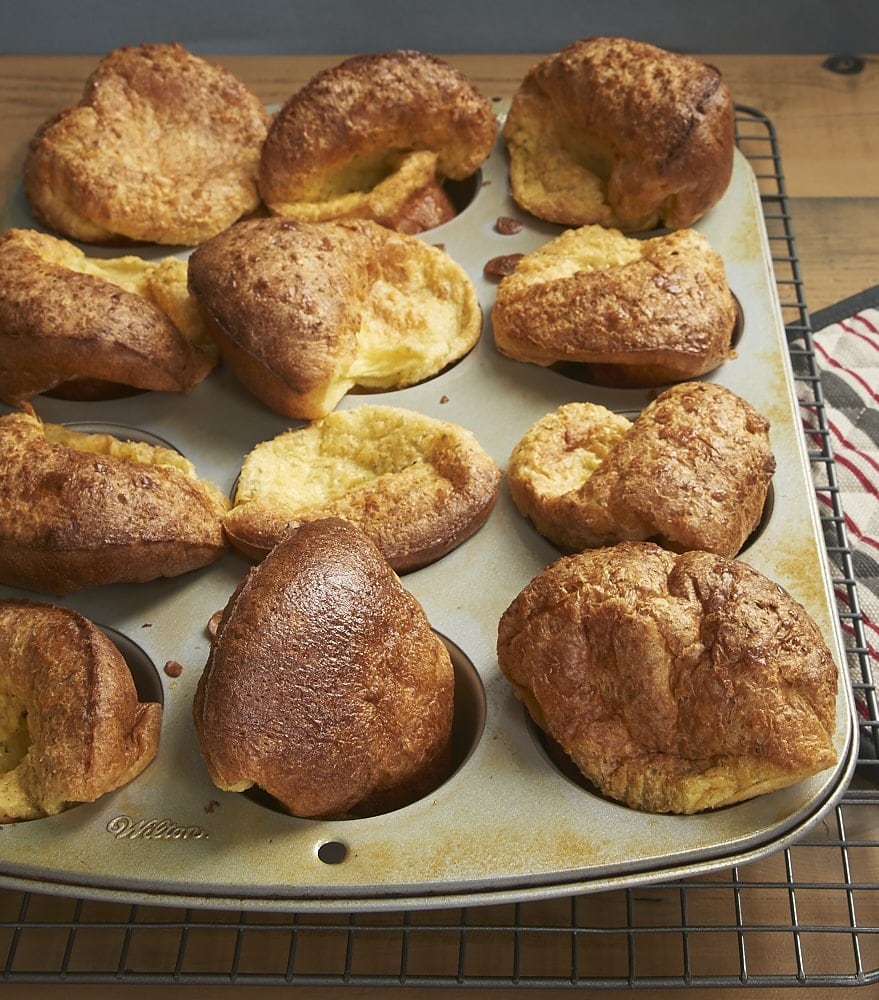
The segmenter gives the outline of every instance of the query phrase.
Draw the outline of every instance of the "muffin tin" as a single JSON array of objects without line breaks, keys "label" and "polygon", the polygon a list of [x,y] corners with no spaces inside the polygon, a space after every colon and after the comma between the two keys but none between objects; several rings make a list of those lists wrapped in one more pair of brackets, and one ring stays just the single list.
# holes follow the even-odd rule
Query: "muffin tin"
[{"label": "muffin tin", "polygon": [[[486,526],[446,558],[402,578],[449,647],[456,671],[455,771],[432,794],[395,812],[356,821],[314,821],[285,816],[258,794],[221,793],[210,780],[198,749],[191,717],[193,693],[209,651],[208,620],[224,605],[250,564],[233,552],[212,566],[176,579],[87,590],[59,599],[0,587],[0,595],[52,600],[75,608],[104,627],[121,644],[143,693],[164,702],[163,737],[157,760],[129,786],[56,816],[0,829],[0,884],[62,894],[162,903],[286,911],[420,908],[495,902],[630,886],[715,870],[775,851],[816,822],[842,795],[857,758],[852,697],[819,527],[757,186],[749,164],[737,150],[732,181],[724,197],[696,226],[722,255],[743,316],[736,357],[708,376],[739,394],[769,418],[777,468],[765,520],[740,557],[788,589],[820,625],[840,667],[835,767],[790,788],[714,812],[685,817],[641,814],[593,793],[538,734],[497,667],[495,647],[498,618],[525,584],[560,554],[515,511],[505,484]],[[500,140],[458,217],[422,237],[442,246],[472,275],[485,314],[481,341],[468,356],[436,378],[402,391],[345,397],[341,408],[372,402],[408,407],[468,427],[502,467],[524,431],[537,418],[568,400],[591,400],[632,417],[646,405],[654,391],[596,387],[560,371],[521,364],[501,357],[493,346],[489,316],[497,282],[482,271],[490,258],[533,250],[562,230],[521,213],[508,197],[506,158]],[[166,441],[193,461],[199,473],[231,492],[243,458],[253,446],[293,425],[257,402],[221,367],[188,396],[152,393],[87,404],[38,396],[32,403],[43,420]],[[1,227],[34,225],[19,187],[6,207]],[[148,247],[141,252],[160,257],[168,251]]]}]

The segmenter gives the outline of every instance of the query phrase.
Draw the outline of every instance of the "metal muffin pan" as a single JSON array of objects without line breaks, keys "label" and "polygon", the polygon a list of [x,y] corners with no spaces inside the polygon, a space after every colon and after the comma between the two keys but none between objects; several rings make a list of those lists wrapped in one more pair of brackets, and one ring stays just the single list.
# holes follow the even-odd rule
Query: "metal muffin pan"
[{"label": "metal muffin pan", "polygon": [[[146,689],[163,691],[164,718],[161,748],[152,765],[127,787],[53,817],[0,828],[0,884],[52,893],[192,906],[287,911],[421,908],[496,902],[600,890],[707,872],[769,854],[800,835],[830,809],[843,793],[857,757],[852,695],[817,516],[757,185],[747,159],[737,150],[732,181],[723,199],[697,224],[723,259],[744,319],[736,357],[707,377],[742,395],[769,419],[777,463],[771,511],[741,557],[793,593],[821,627],[840,667],[835,767],[793,787],[718,811],[686,817],[643,814],[593,794],[555,763],[496,665],[497,620],[522,587],[560,554],[514,509],[506,485],[485,527],[441,561],[401,578],[452,650],[457,675],[456,770],[434,793],[396,812],[361,820],[317,821],[284,816],[256,795],[221,793],[211,782],[198,748],[191,716],[194,690],[209,653],[208,621],[226,602],[250,564],[233,552],[208,569],[166,581],[91,589],[58,599],[0,587],[3,596],[28,596],[70,606],[124,638]],[[532,250],[562,231],[520,212],[508,196],[506,155],[499,140],[470,202],[454,220],[424,235],[462,264],[475,282],[484,313],[482,340],[462,362],[420,386],[389,393],[347,396],[341,408],[372,402],[408,407],[468,427],[501,466],[529,424],[566,401],[588,399],[629,415],[642,410],[653,391],[598,388],[553,371],[504,359],[495,351],[489,320],[497,282],[482,274],[489,258]],[[247,451],[295,423],[266,410],[221,367],[187,397],[151,392],[106,402],[70,402],[38,396],[32,403],[43,420],[156,435],[192,459],[200,474],[230,491]],[[2,227],[34,225],[19,186],[6,206]],[[518,219],[522,229],[505,236],[495,226],[499,217]],[[177,678],[164,671],[168,660],[183,666]]]}]

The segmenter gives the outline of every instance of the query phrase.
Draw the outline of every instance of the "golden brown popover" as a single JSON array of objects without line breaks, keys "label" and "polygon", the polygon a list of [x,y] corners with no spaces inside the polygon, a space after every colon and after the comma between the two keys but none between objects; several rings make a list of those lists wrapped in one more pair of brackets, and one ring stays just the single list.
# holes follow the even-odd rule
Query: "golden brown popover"
[{"label": "golden brown popover", "polygon": [[187,392],[207,376],[217,363],[218,352],[187,289],[187,263],[172,256],[151,262],[132,255],[109,259],[90,257],[72,243],[33,230],[11,229],[0,236],[0,398],[14,407],[45,391],[83,400],[123,394],[126,389]]},{"label": "golden brown popover", "polygon": [[80,432],[57,424],[43,423],[31,409],[0,416],[0,447],[4,468],[0,483],[0,584],[58,595],[101,584],[145,581],[178,575],[214,562],[229,548],[221,526],[229,501],[216,485],[198,477],[192,463],[171,449],[139,441],[124,441],[108,434]]},{"label": "golden brown popover", "polygon": [[519,260],[513,272],[500,280],[492,313],[495,345],[502,354],[520,361],[542,365],[574,363],[581,379],[597,384],[624,387],[659,386],[704,375],[735,356],[734,342],[738,313],[722,259],[701,233],[688,229],[641,240],[595,225],[565,232]]},{"label": "golden brown popover", "polygon": [[444,251],[410,235],[394,232],[370,220],[306,223],[276,217],[241,222],[198,247],[189,259],[189,285],[230,370],[253,395],[283,416],[312,420],[328,414],[351,388],[394,390],[421,382],[467,354],[481,334],[482,315],[475,288],[467,273]]},{"label": "golden brown popover", "polygon": [[94,623],[72,609],[33,601],[0,599],[0,823],[32,819],[56,814],[77,803],[90,802],[136,778],[157,755],[163,711],[159,703],[139,701],[132,675],[120,651]]},{"label": "golden brown popover", "polygon": [[499,666],[535,721],[573,760],[584,776],[603,794],[642,811],[685,814],[725,806],[792,785],[836,764],[834,740],[838,670],[819,628],[793,596],[747,564],[705,552],[673,553],[647,542],[628,542],[561,558],[526,585],[501,617],[498,633]]},{"label": "golden brown popover", "polygon": [[469,431],[458,425],[399,407],[364,405],[340,411],[256,445],[245,458],[237,483],[233,506],[223,523],[232,544],[251,558],[260,560],[294,525],[330,516],[340,517],[355,524],[371,538],[396,573],[409,572],[441,558],[472,535],[485,523],[497,499],[502,472]]},{"label": "golden brown popover", "polygon": [[438,785],[449,769],[455,674],[445,645],[432,629],[421,606],[399,581],[370,540],[357,527],[338,519],[323,519],[294,528],[244,580],[226,605],[195,697],[194,720],[200,746],[213,781],[223,790],[241,792],[257,785],[289,813],[305,817],[349,817],[379,813],[407,804]]},{"label": "golden brown popover", "polygon": [[86,82],[80,103],[59,112],[40,127],[31,142],[24,166],[24,190],[36,220],[61,235],[89,243],[110,244],[133,242],[196,245],[258,207],[257,172],[261,148],[268,128],[268,115],[261,101],[229,71],[195,56],[177,43],[118,47],[102,58]]},{"label": "golden brown popover", "polygon": [[435,227],[455,215],[455,205],[442,186],[444,179],[462,180],[473,174],[492,151],[498,126],[490,104],[465,75],[437,57],[410,50],[354,56],[318,74],[287,101],[272,122],[261,155],[258,188],[272,212],[303,221],[367,217],[398,231],[416,233]]},{"label": "golden brown popover", "polygon": [[587,402],[565,404],[534,423],[518,442],[509,459],[508,476],[512,498],[520,512],[531,520],[538,531],[566,552],[628,540],[652,540],[674,550],[700,549],[735,557],[761,520],[775,466],[767,419],[734,392],[716,383],[691,382],[670,387],[647,406],[633,422],[601,405]]},{"label": "golden brown popover", "polygon": [[502,132],[510,155],[511,195],[520,206],[537,217],[568,226],[597,224],[635,233],[657,227],[680,228],[692,225],[723,196],[732,177],[735,142],[734,107],[730,93],[718,70],[694,58],[626,38],[594,37],[581,39],[531,66],[514,97]]}]

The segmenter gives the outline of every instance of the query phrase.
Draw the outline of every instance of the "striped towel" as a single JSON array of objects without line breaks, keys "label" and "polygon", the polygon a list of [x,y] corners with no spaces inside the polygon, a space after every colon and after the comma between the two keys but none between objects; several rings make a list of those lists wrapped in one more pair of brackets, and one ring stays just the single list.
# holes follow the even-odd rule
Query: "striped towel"
[{"label": "striped towel", "polygon": [[[816,358],[821,374],[827,424],[848,541],[867,647],[873,666],[873,677],[863,677],[863,669],[852,670],[859,710],[866,721],[874,718],[869,697],[879,662],[879,285],[861,294],[812,315],[811,322]],[[828,491],[816,490],[820,513],[832,515]],[[849,594],[841,589],[836,593],[842,613],[851,614]],[[820,477],[827,484],[826,475],[816,469],[816,486]],[[840,559],[830,552],[831,565]],[[841,564],[832,568],[844,576]]]}]

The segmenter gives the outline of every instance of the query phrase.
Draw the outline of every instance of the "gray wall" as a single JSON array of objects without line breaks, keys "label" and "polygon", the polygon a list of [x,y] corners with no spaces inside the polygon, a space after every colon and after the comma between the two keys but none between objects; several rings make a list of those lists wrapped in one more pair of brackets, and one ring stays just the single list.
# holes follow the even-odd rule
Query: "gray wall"
[{"label": "gray wall", "polygon": [[0,0],[0,53],[69,53],[102,54],[119,45],[156,41],[179,41],[196,53],[356,53],[406,47],[437,53],[554,51],[576,38],[597,34],[619,34],[683,51],[785,53],[879,53],[879,0],[489,0],[217,0],[4,0]]}]

